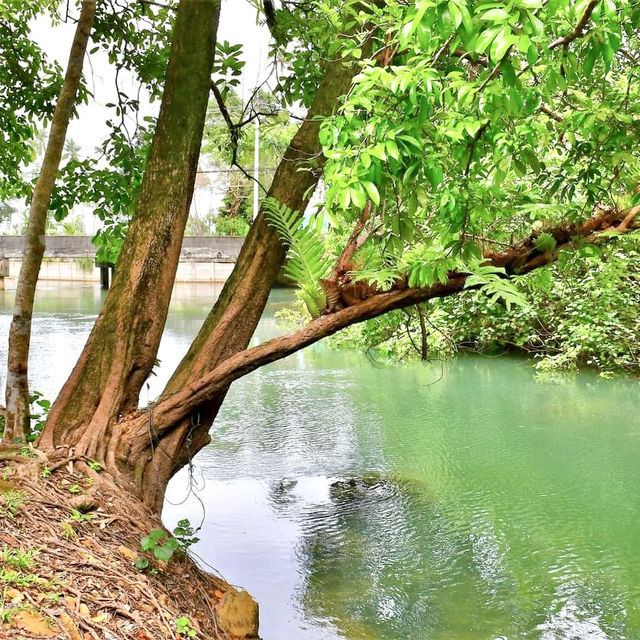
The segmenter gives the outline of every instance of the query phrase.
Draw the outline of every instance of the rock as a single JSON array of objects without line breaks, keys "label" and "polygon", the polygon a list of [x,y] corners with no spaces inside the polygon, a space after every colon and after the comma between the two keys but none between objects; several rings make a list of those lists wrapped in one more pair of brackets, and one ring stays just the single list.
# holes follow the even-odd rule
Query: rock
[{"label": "rock", "polygon": [[70,498],[69,503],[71,507],[81,512],[82,513],[86,513],[95,509],[98,505],[97,501],[89,495],[84,494],[80,494]]},{"label": "rock", "polygon": [[257,602],[245,591],[228,590],[224,595],[220,603],[217,614],[220,627],[234,639],[258,638],[259,618],[259,608]]}]

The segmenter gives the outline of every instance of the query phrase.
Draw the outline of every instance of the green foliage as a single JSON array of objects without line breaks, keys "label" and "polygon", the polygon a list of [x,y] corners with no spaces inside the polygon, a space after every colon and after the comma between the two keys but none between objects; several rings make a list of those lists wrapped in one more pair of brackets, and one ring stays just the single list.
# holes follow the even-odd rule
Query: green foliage
[{"label": "green foliage", "polygon": [[465,284],[465,288],[479,288],[480,292],[487,296],[491,303],[503,302],[508,312],[510,312],[513,305],[525,308],[529,305],[524,295],[517,288],[513,279],[508,281],[504,268],[485,265],[478,263],[466,280]]},{"label": "green foliage", "polygon": [[[509,309],[505,300],[494,301],[481,290],[466,289],[461,295],[432,301],[424,306],[428,325],[429,354],[433,357],[448,357],[465,350],[492,354],[521,350],[537,359],[537,369],[542,372],[575,370],[581,367],[595,368],[603,375],[640,373],[640,352],[637,339],[637,310],[640,305],[640,240],[636,234],[615,239],[601,251],[588,244],[576,252],[563,252],[558,263],[518,278],[514,285],[526,304],[519,302]],[[420,329],[417,315],[410,310],[394,312],[351,328],[344,334],[331,339],[334,345],[376,349],[395,359],[417,352],[408,336],[412,335],[414,344],[419,344]]]},{"label": "green foliage", "polygon": [[[59,65],[49,60],[42,50],[30,37],[30,22],[40,16],[51,15],[57,3],[46,0],[35,0],[29,3],[18,0],[4,0],[0,5],[0,79],[0,200],[26,196],[32,191],[23,171],[34,159],[33,139],[40,123],[49,121],[53,114],[58,93],[62,84],[62,71]],[[82,89],[81,99],[86,99],[86,89]]]},{"label": "green foliage", "polygon": [[189,618],[185,617],[180,617],[175,621],[175,625],[176,631],[179,635],[185,636],[189,638],[197,638],[197,633],[193,627]]},{"label": "green foliage", "polygon": [[230,218],[223,215],[219,215],[214,218],[215,230],[216,235],[227,236],[246,236],[249,230],[249,225],[245,219],[241,217]]},{"label": "green foliage", "polygon": [[86,522],[90,521],[96,517],[96,515],[91,513],[83,513],[76,509],[71,509],[71,520],[75,522]]},{"label": "green foliage", "polygon": [[195,535],[196,531],[192,526],[188,519],[181,519],[177,524],[173,531],[173,534],[178,542],[180,549],[185,552],[188,548],[197,543],[200,539]]},{"label": "green foliage", "polygon": [[0,494],[0,516],[5,516],[12,520],[16,518],[20,511],[20,507],[24,502],[25,497],[23,493],[17,490],[11,490]]},{"label": "green foliage", "polygon": [[[195,536],[195,531],[187,518],[179,521],[171,536],[164,529],[155,529],[141,539],[141,550],[147,552],[152,552],[155,557],[161,561],[168,562],[173,556],[176,551],[184,553],[194,544],[198,542],[199,538]],[[144,559],[138,559],[136,567],[141,570],[147,567],[148,563],[145,564]]]},{"label": "green foliage", "polygon": [[281,204],[273,198],[265,200],[264,209],[269,222],[276,230],[280,238],[288,247],[288,260],[284,268],[284,274],[295,282],[299,288],[298,294],[305,304],[311,316],[316,317],[322,313],[326,304],[326,297],[320,281],[328,276],[331,269],[331,262],[325,254],[325,248],[317,227],[312,224],[303,226],[300,214]]},{"label": "green foliage", "polygon": [[[640,52],[637,34],[640,12],[633,2],[540,2],[536,0],[505,5],[454,0],[446,2],[392,0],[382,4],[346,2],[323,1],[317,4],[316,18],[322,15],[327,36],[320,40],[334,55],[356,60],[360,68],[353,86],[332,117],[322,121],[319,135],[327,160],[325,174],[328,215],[337,228],[353,223],[368,198],[373,203],[377,237],[384,245],[384,268],[408,273],[410,284],[424,287],[445,280],[450,269],[470,271],[486,240],[507,244],[538,228],[537,251],[555,251],[555,239],[543,229],[582,220],[599,206],[626,207],[640,175],[637,150],[640,139],[640,84],[635,81],[636,68],[627,60]],[[366,55],[364,40],[372,23],[377,27],[371,48],[379,53],[387,48],[394,52],[392,64],[385,66]],[[497,273],[484,284],[486,293],[516,302],[513,292]]]},{"label": "green foliage", "polygon": [[23,551],[19,549],[15,549],[5,544],[3,547],[0,557],[0,561],[5,564],[7,564],[19,570],[31,570],[35,564],[35,560],[39,552],[39,549],[30,549]]},{"label": "green foliage", "polygon": [[141,549],[144,551],[151,551],[155,557],[164,562],[168,562],[179,547],[178,542],[165,531],[161,529],[154,529],[146,536],[141,539]]},{"label": "green foliage", "polygon": [[29,402],[31,410],[31,421],[30,425],[31,431],[27,439],[28,442],[34,442],[38,438],[44,427],[52,402],[44,398],[42,393],[34,389],[29,396]]}]

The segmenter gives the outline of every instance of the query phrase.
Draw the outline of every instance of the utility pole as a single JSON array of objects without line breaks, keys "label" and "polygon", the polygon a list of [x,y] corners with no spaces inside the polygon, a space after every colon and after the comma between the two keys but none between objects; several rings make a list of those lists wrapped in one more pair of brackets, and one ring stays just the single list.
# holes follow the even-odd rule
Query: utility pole
[{"label": "utility pole", "polygon": [[253,191],[253,219],[255,220],[258,214],[259,204],[259,174],[260,156],[259,152],[260,132],[259,117],[256,115],[255,122],[254,149],[254,169],[253,174],[254,178]]}]

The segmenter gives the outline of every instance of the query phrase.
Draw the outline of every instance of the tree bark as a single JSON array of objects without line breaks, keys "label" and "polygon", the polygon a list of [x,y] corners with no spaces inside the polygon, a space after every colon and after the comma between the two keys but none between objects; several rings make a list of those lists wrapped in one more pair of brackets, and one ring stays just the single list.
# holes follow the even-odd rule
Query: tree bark
[{"label": "tree bark", "polygon": [[112,286],[77,364],[52,407],[40,443],[44,449],[64,444],[73,446],[77,453],[99,461],[117,477],[120,471],[115,464],[114,447],[120,436],[116,423],[120,416],[136,409],[140,390],[153,367],[165,322],[193,192],[209,91],[220,7],[220,0],[182,0],[178,7],[162,102],[155,133],[135,210],[116,270]]},{"label": "tree bark", "polygon": [[96,0],[83,0],[80,14],[71,48],[67,69],[52,120],[50,132],[39,176],[33,191],[27,228],[23,258],[18,279],[12,320],[9,333],[7,382],[6,387],[6,419],[3,440],[8,441],[24,441],[30,432],[30,417],[28,371],[28,362],[31,332],[31,325],[36,286],[45,248],[44,238],[48,210],[64,146],[68,125],[72,116],[80,84],[84,58],[96,11]]},{"label": "tree bark", "polygon": [[[277,234],[267,222],[264,211],[260,211],[245,240],[232,274],[190,348],[164,389],[161,398],[171,395],[247,346],[255,330],[286,254]],[[268,194],[302,215],[321,176],[325,161],[318,135],[321,117],[329,115],[335,107],[339,98],[347,92],[357,71],[357,65],[337,60],[329,62],[313,103],[278,167]],[[136,492],[157,510],[161,509],[165,488],[170,478],[198,451],[210,441],[209,430],[226,395],[227,388],[220,388],[216,394],[200,406],[195,406],[188,417],[155,443],[155,451],[162,450],[162,455],[154,455],[138,477]]]}]

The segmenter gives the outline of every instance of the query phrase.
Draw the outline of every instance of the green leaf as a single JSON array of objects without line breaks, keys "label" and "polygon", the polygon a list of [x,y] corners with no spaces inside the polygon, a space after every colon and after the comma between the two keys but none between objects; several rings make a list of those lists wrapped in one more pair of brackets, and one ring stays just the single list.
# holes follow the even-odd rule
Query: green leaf
[{"label": "green leaf", "polygon": [[476,42],[475,51],[478,53],[484,53],[484,52],[496,36],[500,30],[500,27],[492,27],[483,31],[478,37]]},{"label": "green leaf", "polygon": [[397,160],[401,159],[398,147],[394,140],[387,140],[385,145],[387,153],[393,158]]},{"label": "green leaf", "polygon": [[491,45],[490,54],[491,59],[496,63],[500,61],[503,58],[514,41],[509,27],[506,24],[497,34]]},{"label": "green leaf", "polygon": [[430,166],[425,168],[425,172],[430,182],[433,187],[437,187],[441,183],[443,179],[443,172],[441,167],[437,166]]},{"label": "green leaf", "polygon": [[380,204],[380,195],[378,190],[375,184],[367,181],[362,183],[369,197],[373,203],[377,206]]},{"label": "green leaf", "polygon": [[501,8],[494,8],[487,11],[481,15],[481,20],[485,21],[496,22],[500,22],[501,23],[509,20],[511,16],[507,11]]},{"label": "green leaf", "polygon": [[164,546],[158,546],[154,547],[153,552],[154,556],[160,560],[164,562],[169,562],[174,553],[174,549],[172,549],[163,545]]},{"label": "green leaf", "polygon": [[551,234],[544,232],[534,240],[534,245],[538,251],[542,252],[554,250],[557,244],[555,238]]}]

